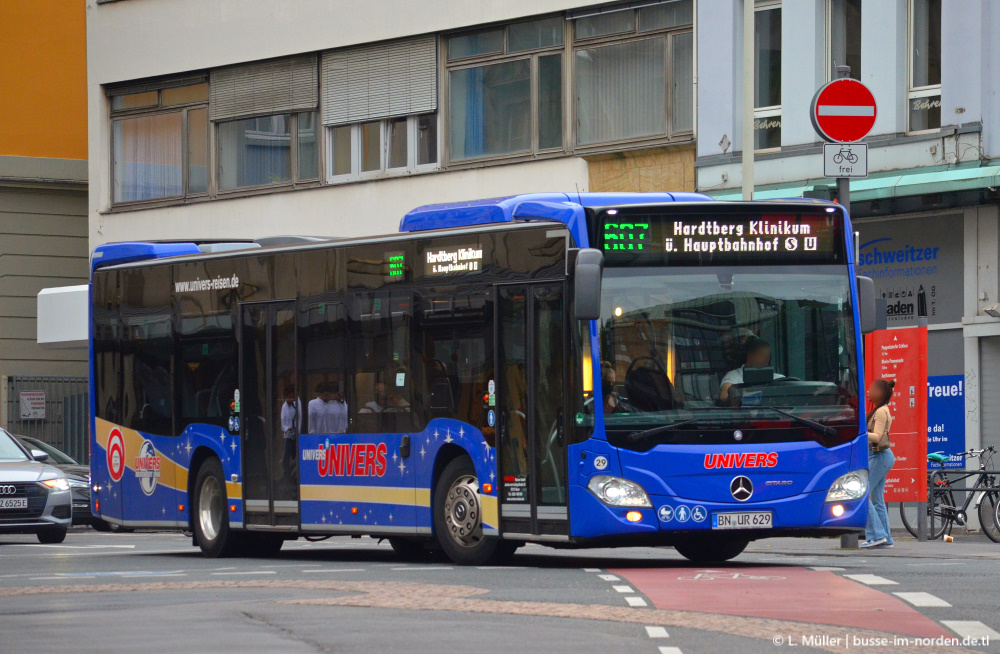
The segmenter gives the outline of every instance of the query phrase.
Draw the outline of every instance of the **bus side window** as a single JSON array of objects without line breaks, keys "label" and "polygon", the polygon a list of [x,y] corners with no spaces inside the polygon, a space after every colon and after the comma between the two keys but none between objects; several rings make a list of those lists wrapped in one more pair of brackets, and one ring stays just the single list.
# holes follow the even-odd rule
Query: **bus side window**
[{"label": "bus side window", "polygon": [[298,322],[298,338],[301,356],[299,366],[305,403],[303,433],[316,434],[333,434],[349,432],[351,414],[355,409],[356,399],[347,378],[346,367],[348,346],[347,333],[347,310],[340,296],[333,293],[304,299],[300,303]]}]

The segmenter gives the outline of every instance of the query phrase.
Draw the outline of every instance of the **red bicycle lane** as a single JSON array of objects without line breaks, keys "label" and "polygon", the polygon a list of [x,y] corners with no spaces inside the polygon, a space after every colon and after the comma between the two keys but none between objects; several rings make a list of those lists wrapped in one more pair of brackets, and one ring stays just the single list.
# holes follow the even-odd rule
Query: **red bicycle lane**
[{"label": "red bicycle lane", "polygon": [[933,638],[954,635],[898,598],[828,571],[819,571],[795,567],[761,567],[693,568],[649,568],[615,569],[610,572],[628,581],[651,600],[656,608],[821,624],[894,633],[911,636]]}]

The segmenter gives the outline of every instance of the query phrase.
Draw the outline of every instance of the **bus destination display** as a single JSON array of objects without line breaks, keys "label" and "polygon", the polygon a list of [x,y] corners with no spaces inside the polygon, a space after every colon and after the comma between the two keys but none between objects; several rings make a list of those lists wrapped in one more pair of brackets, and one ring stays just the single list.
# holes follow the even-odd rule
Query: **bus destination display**
[{"label": "bus destination display", "polygon": [[766,259],[770,261],[783,260],[840,261],[844,246],[837,247],[839,227],[833,216],[814,214],[724,215],[638,215],[630,216],[606,213],[599,224],[601,245],[606,257],[613,261],[681,261],[686,260],[709,261],[739,260],[746,262]]},{"label": "bus destination display", "polygon": [[405,278],[406,264],[404,251],[385,252],[385,265],[386,273],[383,279],[387,282],[401,281]]}]

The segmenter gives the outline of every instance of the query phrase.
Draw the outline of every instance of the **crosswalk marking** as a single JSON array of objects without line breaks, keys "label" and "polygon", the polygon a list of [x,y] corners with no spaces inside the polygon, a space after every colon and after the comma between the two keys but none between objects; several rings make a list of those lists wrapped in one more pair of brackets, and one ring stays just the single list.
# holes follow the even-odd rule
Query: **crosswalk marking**
[{"label": "crosswalk marking", "polygon": [[630,596],[625,598],[627,603],[631,607],[643,607],[648,606],[646,602],[643,598],[636,596]]},{"label": "crosswalk marking", "polygon": [[980,621],[942,621],[943,624],[960,636],[980,639],[988,637],[991,639],[1000,639],[1000,634]]},{"label": "crosswalk marking", "polygon": [[867,585],[898,585],[897,582],[872,574],[851,574],[849,575],[844,575],[845,577]]},{"label": "crosswalk marking", "polygon": [[605,581],[618,581],[619,577],[615,575],[611,574],[602,574],[597,576],[601,579]]},{"label": "crosswalk marking", "polygon": [[669,635],[665,628],[660,626],[645,626],[648,638],[668,638]]},{"label": "crosswalk marking", "polygon": [[614,585],[613,588],[619,593],[631,593],[635,592],[630,586],[626,585]]},{"label": "crosswalk marking", "polygon": [[846,569],[842,567],[828,566],[810,566],[810,569],[814,571],[843,571]]},{"label": "crosswalk marking", "polygon": [[916,607],[952,607],[950,603],[926,592],[894,592],[893,594]]},{"label": "crosswalk marking", "polygon": [[660,654],[682,654],[682,650],[677,647],[665,646],[661,646],[658,648]]},{"label": "crosswalk marking", "polygon": [[601,571],[601,569],[597,568],[584,568],[583,570],[584,572],[593,573],[597,573]]}]

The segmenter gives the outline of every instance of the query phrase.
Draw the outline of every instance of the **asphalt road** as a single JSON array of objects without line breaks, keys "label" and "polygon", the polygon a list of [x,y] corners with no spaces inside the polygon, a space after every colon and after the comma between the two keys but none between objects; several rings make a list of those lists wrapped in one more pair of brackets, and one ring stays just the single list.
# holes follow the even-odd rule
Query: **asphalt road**
[{"label": "asphalt road", "polygon": [[[0,536],[0,653],[41,652],[361,652],[524,652],[753,653],[846,651],[1000,652],[1000,546],[970,536],[949,545],[897,541],[897,549],[874,552],[842,551],[834,540],[782,540],[757,542],[732,564],[708,568],[690,565],[672,550],[647,548],[563,551],[528,545],[506,567],[464,568],[439,560],[411,564],[398,560],[388,545],[369,539],[336,538],[320,542],[292,541],[273,559],[206,559],[180,534],[105,534],[74,529],[62,545],[41,545],[31,536]],[[991,636],[989,646],[963,638]]]}]

